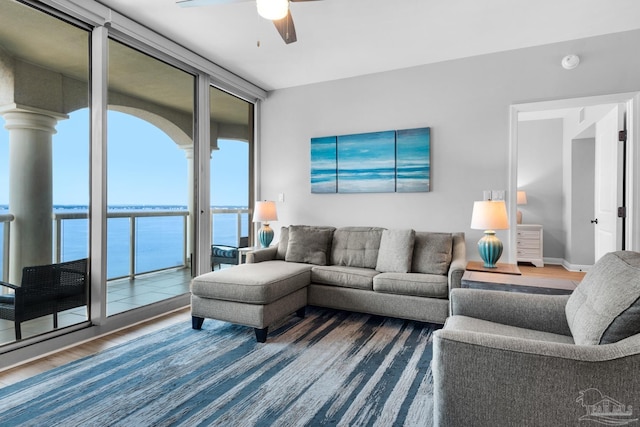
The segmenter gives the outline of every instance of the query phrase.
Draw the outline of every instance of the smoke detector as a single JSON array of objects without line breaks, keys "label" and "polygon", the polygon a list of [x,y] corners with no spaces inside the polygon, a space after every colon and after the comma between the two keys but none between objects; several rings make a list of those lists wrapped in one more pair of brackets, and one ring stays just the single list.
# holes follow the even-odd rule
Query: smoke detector
[{"label": "smoke detector", "polygon": [[564,57],[561,62],[562,67],[567,70],[571,70],[575,68],[579,65],[580,61],[580,59],[577,55],[573,54],[569,54]]}]

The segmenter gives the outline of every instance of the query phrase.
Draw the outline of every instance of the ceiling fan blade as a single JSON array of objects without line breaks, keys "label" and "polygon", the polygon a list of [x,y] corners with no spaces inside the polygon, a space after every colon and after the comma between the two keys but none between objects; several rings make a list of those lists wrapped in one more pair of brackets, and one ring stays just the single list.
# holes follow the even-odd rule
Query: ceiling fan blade
[{"label": "ceiling fan blade", "polygon": [[182,7],[192,7],[222,4],[237,3],[249,1],[254,1],[252,0],[176,0],[176,4]]},{"label": "ceiling fan blade", "polygon": [[273,22],[281,36],[287,45],[297,41],[296,31],[290,11],[286,14],[286,17],[279,20],[274,20]]}]

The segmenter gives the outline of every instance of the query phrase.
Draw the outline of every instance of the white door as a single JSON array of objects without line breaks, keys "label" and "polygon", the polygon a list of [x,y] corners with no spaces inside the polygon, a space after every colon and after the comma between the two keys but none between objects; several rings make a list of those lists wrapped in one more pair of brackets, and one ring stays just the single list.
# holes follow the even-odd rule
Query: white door
[{"label": "white door", "polygon": [[622,169],[621,165],[622,146],[618,139],[618,132],[622,127],[623,106],[616,106],[596,124],[595,161],[595,222],[595,261],[599,260],[606,253],[620,249],[622,240],[621,231],[622,219],[617,216],[617,208],[621,206],[622,194]]}]

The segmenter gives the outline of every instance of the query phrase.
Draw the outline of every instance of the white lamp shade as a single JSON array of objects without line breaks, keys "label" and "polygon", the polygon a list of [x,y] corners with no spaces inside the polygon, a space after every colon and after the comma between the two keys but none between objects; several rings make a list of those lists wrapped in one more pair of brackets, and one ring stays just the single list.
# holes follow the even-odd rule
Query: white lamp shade
[{"label": "white lamp shade", "polygon": [[283,18],[287,15],[289,7],[289,0],[256,0],[257,11],[259,15],[266,19],[273,20],[279,20]]},{"label": "white lamp shade", "polygon": [[253,218],[253,222],[266,222],[278,219],[277,216],[276,206],[274,201],[258,201],[256,203]]},{"label": "white lamp shade", "polygon": [[517,191],[517,205],[526,205],[527,203],[527,196],[525,191]]},{"label": "white lamp shade", "polygon": [[506,206],[504,201],[500,200],[501,201],[475,201],[472,214],[471,227],[473,229],[490,230],[505,229],[509,228]]}]

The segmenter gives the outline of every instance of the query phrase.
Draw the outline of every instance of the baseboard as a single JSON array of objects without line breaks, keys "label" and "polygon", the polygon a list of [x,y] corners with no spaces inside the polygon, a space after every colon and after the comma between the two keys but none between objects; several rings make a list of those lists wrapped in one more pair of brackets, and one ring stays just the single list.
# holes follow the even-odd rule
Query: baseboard
[{"label": "baseboard", "polygon": [[590,265],[571,264],[564,260],[563,260],[562,264],[567,270],[577,272],[585,272],[589,271],[592,266]]},{"label": "baseboard", "polygon": [[559,265],[563,266],[566,270],[574,272],[587,272],[593,266],[589,265],[572,264],[564,259],[558,258],[549,258],[545,257],[544,260],[545,265]]}]

